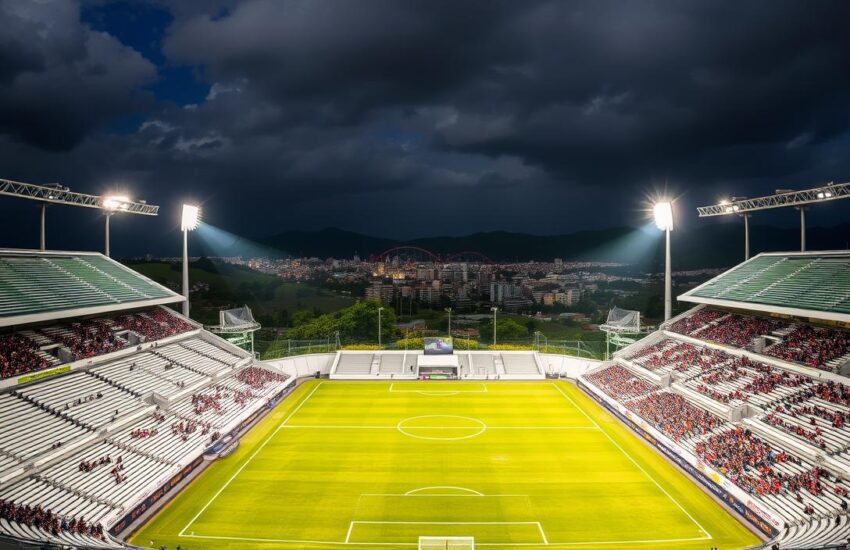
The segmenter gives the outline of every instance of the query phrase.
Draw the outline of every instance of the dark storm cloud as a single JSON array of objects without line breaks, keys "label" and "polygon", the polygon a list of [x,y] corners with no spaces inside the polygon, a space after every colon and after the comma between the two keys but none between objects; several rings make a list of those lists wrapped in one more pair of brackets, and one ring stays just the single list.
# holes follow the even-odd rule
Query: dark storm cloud
[{"label": "dark storm cloud", "polygon": [[67,0],[36,2],[25,0],[3,0],[0,4],[0,124],[0,131],[43,150],[64,150],[74,147],[92,131],[139,107],[141,98],[138,88],[154,77],[156,68],[135,51],[123,45],[108,34],[92,31],[80,23],[78,4]]},{"label": "dark storm cloud", "polygon": [[[102,186],[125,181],[138,195],[165,203],[192,196],[225,206],[215,213],[238,231],[256,234],[296,226],[340,226],[409,236],[434,232],[429,216],[453,221],[440,227],[443,232],[501,229],[553,232],[632,221],[644,191],[667,179],[691,201],[714,200],[720,193],[761,194],[783,186],[799,186],[848,177],[850,159],[850,38],[842,27],[850,16],[847,2],[623,2],[327,0],[160,1],[173,17],[162,37],[160,67],[156,67],[106,29],[98,33],[81,22],[79,6],[72,3],[43,4],[0,1],[0,132],[6,135],[0,175]],[[209,91],[205,99],[185,106],[159,97],[147,104],[130,130],[115,131],[111,125],[137,109],[150,81],[176,67],[187,67]],[[412,214],[408,207],[428,204],[424,214]],[[612,188],[624,199],[606,202]]]}]

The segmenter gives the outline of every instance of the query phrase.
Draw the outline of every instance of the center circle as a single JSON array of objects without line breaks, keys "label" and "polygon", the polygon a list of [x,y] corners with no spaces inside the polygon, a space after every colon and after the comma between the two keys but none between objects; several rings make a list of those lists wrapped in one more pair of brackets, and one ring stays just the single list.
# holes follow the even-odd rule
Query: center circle
[{"label": "center circle", "polygon": [[487,428],[485,423],[475,418],[453,415],[422,415],[404,419],[397,423],[397,430],[405,435],[413,438],[427,440],[448,441],[468,439],[478,436],[485,432]]}]

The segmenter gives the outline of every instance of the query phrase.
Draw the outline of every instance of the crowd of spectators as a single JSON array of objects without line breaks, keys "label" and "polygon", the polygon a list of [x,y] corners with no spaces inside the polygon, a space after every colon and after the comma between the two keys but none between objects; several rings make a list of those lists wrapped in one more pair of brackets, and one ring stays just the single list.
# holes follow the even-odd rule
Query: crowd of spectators
[{"label": "crowd of spectators", "polygon": [[782,341],[766,349],[764,353],[773,357],[823,370],[834,371],[835,369],[827,363],[850,353],[850,332],[827,328],[817,328],[807,325],[800,325],[784,337]]},{"label": "crowd of spectators", "polygon": [[115,325],[123,329],[132,331],[142,336],[145,341],[157,340],[193,330],[193,325],[159,308],[155,308],[141,313],[125,315],[115,319]]},{"label": "crowd of spectators", "polygon": [[147,429],[149,428],[140,428],[131,431],[130,437],[134,439],[144,439],[150,437],[156,436],[158,434],[158,430],[155,428]]},{"label": "crowd of spectators", "polygon": [[[161,308],[154,308],[143,312],[125,315],[112,319],[105,317],[49,327],[37,330],[38,334],[48,341],[66,348],[75,361],[123,349],[129,344],[114,333],[118,330],[128,330],[138,333],[146,341],[151,341],[193,330],[193,325]],[[7,334],[0,337],[0,380],[47,368],[58,362],[48,354],[39,354],[39,344],[22,334]]]},{"label": "crowd of spectators", "polygon": [[40,506],[18,505],[11,501],[0,499],[0,518],[28,526],[32,528],[40,528],[56,536],[64,532],[93,537],[105,541],[104,531],[101,525],[88,522],[82,517],[78,519],[74,518],[70,520],[48,510],[44,510]]},{"label": "crowd of spectators", "polygon": [[698,337],[703,340],[712,341],[744,349],[750,347],[756,336],[769,334],[787,325],[782,321],[753,316],[734,314],[730,314],[720,323],[709,326],[699,332]]},{"label": "crowd of spectators", "polygon": [[239,371],[236,375],[236,379],[254,389],[262,390],[268,383],[278,383],[286,380],[287,376],[262,368],[251,366]]},{"label": "crowd of spectators", "polygon": [[47,368],[52,364],[50,359],[39,354],[37,344],[27,337],[16,334],[0,335],[0,378],[3,379]]},{"label": "crowd of spectators", "polygon": [[224,386],[216,385],[210,388],[211,393],[200,393],[192,394],[191,401],[195,414],[200,415],[209,410],[213,410],[217,414],[223,414],[223,408],[221,401],[227,397]]},{"label": "crowd of spectators", "polygon": [[776,464],[787,463],[803,466],[800,459],[783,451],[776,450],[746,429],[739,427],[711,436],[703,442],[698,442],[695,447],[696,454],[706,462],[716,468],[731,481],[751,494],[760,495],[778,494],[785,491],[796,493],[801,489],[807,489],[812,495],[818,495],[822,490],[819,480],[821,473],[818,468],[805,468],[801,473],[791,474],[776,468]]},{"label": "crowd of spectators", "polygon": [[72,323],[55,329],[45,329],[45,332],[54,338],[58,338],[63,345],[68,349],[75,360],[83,359],[112,352],[126,347],[127,342],[117,337],[108,323],[100,319]]},{"label": "crowd of spectators", "polygon": [[675,342],[657,349],[653,354],[639,362],[642,367],[654,372],[661,369],[672,370],[683,373],[695,368],[701,373],[715,368],[723,362],[728,361],[731,357],[721,351],[699,347],[683,342]]},{"label": "crowd of spectators", "polygon": [[688,439],[706,434],[721,425],[723,421],[714,415],[693,405],[678,394],[667,392],[654,392],[644,398],[627,403],[627,407],[652,424],[661,431],[676,441]]},{"label": "crowd of spectators", "polygon": [[80,462],[78,469],[82,472],[90,472],[94,470],[98,467],[104,465],[111,464],[113,459],[108,455],[106,455],[91,461],[84,460]]},{"label": "crowd of spectators", "polygon": [[702,328],[726,315],[724,311],[706,308],[697,311],[680,319],[668,327],[670,331],[686,335],[693,335]]},{"label": "crowd of spectators", "polygon": [[612,365],[594,373],[587,375],[588,380],[614,399],[621,401],[643,395],[655,390],[655,386],[631,373],[629,370],[619,365]]},{"label": "crowd of spectators", "polygon": [[697,391],[719,402],[728,403],[735,401],[749,401],[750,397],[756,395],[766,395],[772,393],[779,386],[798,388],[807,384],[810,379],[806,377],[790,373],[763,363],[755,362],[745,357],[741,357],[734,360],[722,368],[701,377],[701,383],[696,386]]},{"label": "crowd of spectators", "polygon": [[200,422],[193,420],[182,420],[171,424],[171,430],[173,435],[180,437],[183,442],[188,441],[190,435],[194,433],[200,429],[202,435],[206,435],[213,429],[210,423]]},{"label": "crowd of spectators", "polygon": [[824,450],[828,447],[823,437],[823,430],[814,423],[811,429],[799,424],[786,421],[775,413],[771,411],[763,420],[767,423],[775,427],[779,428],[788,433],[796,435],[801,438]]}]

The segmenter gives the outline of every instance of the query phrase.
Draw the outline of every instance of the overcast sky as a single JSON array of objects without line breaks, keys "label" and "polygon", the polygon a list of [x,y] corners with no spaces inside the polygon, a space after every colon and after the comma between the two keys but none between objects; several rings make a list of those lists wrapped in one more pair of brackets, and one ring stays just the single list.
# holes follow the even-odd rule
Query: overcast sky
[{"label": "overcast sky", "polygon": [[[170,238],[183,200],[202,201],[209,222],[247,237],[332,226],[394,238],[504,230],[546,234],[640,223],[643,197],[666,188],[679,197],[681,224],[696,224],[694,207],[731,194],[758,196],[782,187],[803,188],[850,177],[850,1],[752,1],[523,1],[284,0],[121,2],[76,2],[72,0],[0,0],[0,177],[33,182],[61,182],[78,191],[100,193],[118,189],[164,207],[157,220],[115,220],[118,249],[143,235],[142,247]],[[35,246],[38,214],[34,204],[0,198],[0,245]],[[49,217],[51,243],[74,246],[73,235],[98,233],[102,222],[94,213],[52,209]],[[813,211],[813,223],[827,225],[846,219],[850,203]],[[794,223],[793,212],[762,218],[766,223]]]}]

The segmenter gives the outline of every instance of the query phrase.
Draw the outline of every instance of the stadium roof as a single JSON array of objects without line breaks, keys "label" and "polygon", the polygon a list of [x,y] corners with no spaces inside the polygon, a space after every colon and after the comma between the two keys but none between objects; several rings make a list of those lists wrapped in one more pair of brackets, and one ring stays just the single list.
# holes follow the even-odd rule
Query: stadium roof
[{"label": "stadium roof", "polygon": [[98,253],[76,252],[44,252],[24,250],[0,250],[0,327],[24,324],[71,317],[118,311],[134,308],[183,301],[181,296],[141,275]]},{"label": "stadium roof", "polygon": [[758,311],[850,323],[850,251],[829,252],[763,253],[714,278],[679,297],[683,301],[713,305],[742,308]]}]

